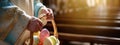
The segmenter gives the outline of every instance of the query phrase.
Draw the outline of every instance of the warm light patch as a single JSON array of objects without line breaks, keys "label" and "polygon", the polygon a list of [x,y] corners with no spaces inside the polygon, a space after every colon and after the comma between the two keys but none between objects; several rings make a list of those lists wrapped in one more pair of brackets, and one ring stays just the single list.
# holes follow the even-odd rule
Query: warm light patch
[{"label": "warm light patch", "polygon": [[106,0],[87,0],[87,4],[90,8],[91,7],[99,5],[106,5]]},{"label": "warm light patch", "polygon": [[91,7],[95,6],[95,0],[87,0],[87,4],[90,8]]}]

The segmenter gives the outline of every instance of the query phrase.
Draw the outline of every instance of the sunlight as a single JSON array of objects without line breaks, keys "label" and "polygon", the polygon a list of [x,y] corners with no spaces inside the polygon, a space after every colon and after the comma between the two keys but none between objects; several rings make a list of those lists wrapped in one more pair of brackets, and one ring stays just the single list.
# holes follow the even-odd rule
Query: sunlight
[{"label": "sunlight", "polygon": [[90,8],[91,7],[95,6],[95,0],[87,0],[87,4]]},{"label": "sunlight", "polygon": [[90,8],[91,7],[98,5],[106,5],[108,3],[106,1],[108,0],[87,0],[87,4]]}]

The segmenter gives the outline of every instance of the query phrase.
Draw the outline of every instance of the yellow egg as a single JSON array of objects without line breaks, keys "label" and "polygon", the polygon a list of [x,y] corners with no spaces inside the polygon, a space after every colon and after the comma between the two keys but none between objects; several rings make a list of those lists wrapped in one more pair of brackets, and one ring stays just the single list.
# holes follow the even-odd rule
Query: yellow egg
[{"label": "yellow egg", "polygon": [[52,43],[50,39],[48,38],[47,37],[44,41],[43,45],[52,45]]},{"label": "yellow egg", "polygon": [[51,37],[46,38],[43,44],[44,45],[58,45],[60,44],[56,44],[60,41],[54,36],[49,36]]}]

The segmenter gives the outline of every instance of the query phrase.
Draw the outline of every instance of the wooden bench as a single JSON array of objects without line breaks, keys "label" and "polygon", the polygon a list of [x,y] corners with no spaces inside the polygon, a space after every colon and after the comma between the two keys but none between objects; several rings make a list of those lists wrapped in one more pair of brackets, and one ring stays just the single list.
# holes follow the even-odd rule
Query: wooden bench
[{"label": "wooden bench", "polygon": [[[60,40],[74,41],[85,42],[90,42],[91,44],[92,45],[95,43],[104,44],[115,45],[119,45],[120,43],[120,32],[119,25],[120,23],[112,22],[101,22],[97,21],[99,22],[95,21],[88,21],[90,20],[86,21],[87,20],[79,21],[81,20],[77,21],[75,22],[77,22],[81,21],[79,22],[84,22],[85,21],[89,23],[90,24],[85,25],[81,24],[82,25],[79,24],[70,22],[70,21],[74,21],[74,22],[76,21],[74,20],[69,19],[69,20],[64,19],[66,20],[62,19],[64,20],[57,18],[56,19],[57,25],[59,33],[59,36]],[[53,30],[54,29],[50,29],[52,28],[51,25],[52,24],[47,23],[49,24],[47,26],[49,30]],[[103,24],[102,26],[98,26],[102,24]],[[110,23],[112,24],[107,24]]]},{"label": "wooden bench", "polygon": [[[88,6],[87,1],[89,0],[78,0],[80,1],[76,0],[66,0],[66,2],[65,2],[62,0],[52,0],[52,3],[50,2],[51,0],[48,1],[48,2],[49,4],[44,3],[49,7],[51,7],[51,3],[53,7],[53,3],[55,7],[56,6],[55,10],[54,8],[55,12],[57,11],[56,15],[55,16],[55,21],[56,21],[59,33],[59,38],[62,40],[75,41],[86,42],[90,42],[91,44],[92,45],[95,43],[99,43],[104,44],[104,43],[110,45],[120,45],[120,0],[106,0],[106,4],[105,5],[101,5],[103,4],[102,1],[104,0],[98,0],[100,4],[96,4],[95,6],[91,7]],[[53,30],[50,28],[52,28],[51,24],[49,24],[46,26],[49,30]],[[47,1],[43,1],[46,2],[47,2]],[[67,3],[68,2],[70,3]]]}]

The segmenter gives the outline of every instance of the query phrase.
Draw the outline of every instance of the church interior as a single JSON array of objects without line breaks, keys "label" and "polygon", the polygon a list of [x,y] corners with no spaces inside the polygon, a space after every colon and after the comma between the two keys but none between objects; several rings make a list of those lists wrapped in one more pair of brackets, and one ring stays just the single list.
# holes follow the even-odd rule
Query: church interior
[{"label": "church interior", "polygon": [[[44,45],[65,45],[120,45],[120,0],[0,0],[0,45],[8,44],[13,45]],[[49,9],[49,8],[53,10],[54,18],[50,21],[52,22],[46,22],[49,21],[49,16],[53,16]],[[43,28],[48,28],[46,29],[43,30]],[[28,31],[27,34],[25,31]],[[42,29],[43,31],[43,33],[42,34]],[[41,17],[41,18],[38,17],[42,16]],[[45,30],[47,31],[45,32],[44,30]],[[12,5],[15,4],[17,5]],[[22,9],[24,10],[21,10]],[[45,10],[42,10],[43,9]],[[27,27],[27,30],[26,29]],[[40,32],[37,32],[38,31]]]},{"label": "church interior", "polygon": [[[60,45],[120,45],[120,0],[42,0],[42,3],[48,7],[52,9],[53,9],[55,17],[55,21],[57,25],[60,42]],[[46,27],[53,32],[52,26],[51,23],[49,23],[44,27]]]}]

